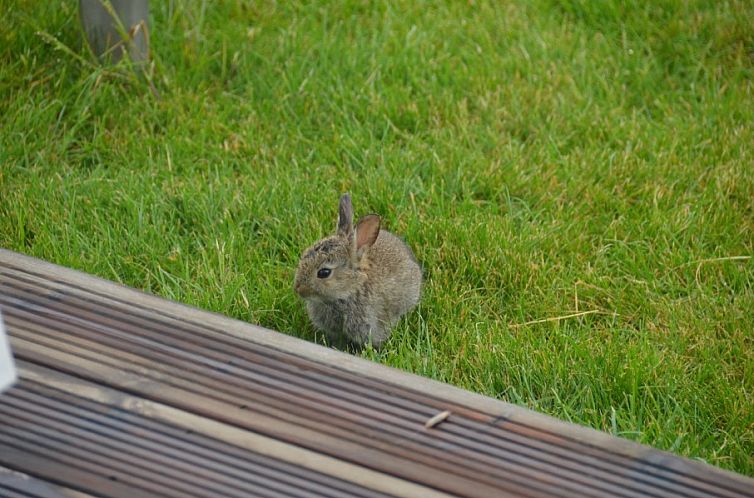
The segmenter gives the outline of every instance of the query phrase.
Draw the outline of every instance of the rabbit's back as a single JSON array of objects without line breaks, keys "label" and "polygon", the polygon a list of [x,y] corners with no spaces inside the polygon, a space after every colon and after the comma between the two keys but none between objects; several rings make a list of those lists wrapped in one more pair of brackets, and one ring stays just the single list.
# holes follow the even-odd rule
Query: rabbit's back
[{"label": "rabbit's back", "polygon": [[370,267],[367,271],[374,296],[382,303],[378,308],[381,319],[388,323],[394,323],[399,317],[414,308],[419,301],[422,281],[422,270],[409,246],[401,239],[387,230],[381,230],[374,245],[370,249],[368,254]]}]

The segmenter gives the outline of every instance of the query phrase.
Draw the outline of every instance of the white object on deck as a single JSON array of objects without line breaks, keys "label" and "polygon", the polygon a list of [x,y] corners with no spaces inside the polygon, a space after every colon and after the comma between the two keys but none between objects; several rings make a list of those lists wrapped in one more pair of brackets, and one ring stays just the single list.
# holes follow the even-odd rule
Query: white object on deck
[{"label": "white object on deck", "polygon": [[3,325],[2,315],[0,313],[0,392],[11,386],[16,381],[17,376],[8,338]]}]

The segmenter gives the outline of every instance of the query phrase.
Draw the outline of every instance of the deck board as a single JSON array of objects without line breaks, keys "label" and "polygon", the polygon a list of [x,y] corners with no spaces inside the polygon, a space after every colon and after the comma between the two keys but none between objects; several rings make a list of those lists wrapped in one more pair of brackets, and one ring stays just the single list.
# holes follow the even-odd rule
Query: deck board
[{"label": "deck board", "polygon": [[[171,497],[203,492],[216,496],[295,495],[302,481],[313,488],[311,494],[359,496],[595,496],[714,496],[730,498],[754,495],[754,480],[549,417],[214,314],[167,301],[97,278],[0,249],[0,304],[16,357],[20,360],[22,382],[0,398],[0,418],[13,420],[13,429],[0,429],[0,453],[14,454],[0,463],[13,469],[14,458],[27,462],[22,472],[46,463],[49,473],[35,477],[53,479],[66,453],[102,466],[82,491],[101,495],[111,485],[110,496],[122,496],[117,489],[130,486]],[[428,430],[423,422],[444,409],[453,412],[448,420]],[[222,462],[232,462],[233,473],[224,472]],[[136,432],[146,439],[138,442],[127,436]],[[99,432],[91,430],[92,418],[97,416]],[[116,480],[98,478],[117,470]],[[70,468],[71,481],[83,470]]]},{"label": "deck board", "polygon": [[[151,493],[181,496],[248,496],[252,493],[268,496],[387,496],[367,489],[359,489],[344,481],[235,446],[186,428],[166,423],[126,409],[94,401],[27,378],[5,395],[0,408],[0,415],[5,423],[0,428],[0,454],[11,448],[36,461],[36,473],[46,471],[48,461],[71,462],[66,471],[98,482],[95,491],[101,493],[108,491],[113,480],[126,485],[125,496],[132,494],[134,488]],[[34,371],[41,377],[58,374],[21,362],[22,372]],[[50,473],[44,477],[53,478],[56,474]]]},{"label": "deck board", "polygon": [[5,467],[0,466],[0,495],[4,498],[19,498],[23,497],[44,498],[93,498],[91,495],[60,486]]}]

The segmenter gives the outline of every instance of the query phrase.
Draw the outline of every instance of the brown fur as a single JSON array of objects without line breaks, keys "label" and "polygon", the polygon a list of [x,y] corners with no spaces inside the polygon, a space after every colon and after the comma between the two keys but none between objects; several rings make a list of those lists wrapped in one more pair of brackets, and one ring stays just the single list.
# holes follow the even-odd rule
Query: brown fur
[{"label": "brown fur", "polygon": [[[344,194],[340,201],[336,235],[320,240],[304,252],[297,269],[294,286],[297,293],[305,300],[308,314],[315,327],[324,332],[332,341],[345,338],[358,346],[371,342],[377,348],[388,338],[392,328],[402,316],[414,308],[420,299],[422,276],[421,269],[409,247],[395,235],[379,228],[380,220],[377,215],[367,215],[353,227],[353,212],[349,194]],[[317,271],[328,267],[332,272],[328,278],[317,278]]]}]

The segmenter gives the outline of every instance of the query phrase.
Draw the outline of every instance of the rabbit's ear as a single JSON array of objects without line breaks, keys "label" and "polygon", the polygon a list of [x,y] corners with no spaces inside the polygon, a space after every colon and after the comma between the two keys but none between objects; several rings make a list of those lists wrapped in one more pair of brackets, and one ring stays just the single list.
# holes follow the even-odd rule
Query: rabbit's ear
[{"label": "rabbit's ear", "polygon": [[375,214],[370,214],[360,219],[356,226],[356,257],[360,260],[363,255],[376,241],[380,231],[381,217]]},{"label": "rabbit's ear", "polygon": [[340,197],[338,221],[337,226],[337,235],[347,237],[353,234],[353,210],[350,195],[347,192]]}]

